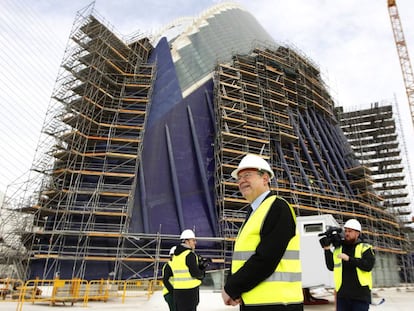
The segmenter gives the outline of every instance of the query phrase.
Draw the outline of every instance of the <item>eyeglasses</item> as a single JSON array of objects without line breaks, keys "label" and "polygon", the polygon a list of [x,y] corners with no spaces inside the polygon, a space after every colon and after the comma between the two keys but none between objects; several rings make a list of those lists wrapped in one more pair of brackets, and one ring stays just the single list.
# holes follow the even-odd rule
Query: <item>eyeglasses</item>
[{"label": "eyeglasses", "polygon": [[259,176],[258,171],[248,171],[250,172],[246,172],[242,174],[239,174],[237,177],[237,182],[239,182],[243,179],[247,180],[251,178],[253,176],[257,174],[258,174]]}]

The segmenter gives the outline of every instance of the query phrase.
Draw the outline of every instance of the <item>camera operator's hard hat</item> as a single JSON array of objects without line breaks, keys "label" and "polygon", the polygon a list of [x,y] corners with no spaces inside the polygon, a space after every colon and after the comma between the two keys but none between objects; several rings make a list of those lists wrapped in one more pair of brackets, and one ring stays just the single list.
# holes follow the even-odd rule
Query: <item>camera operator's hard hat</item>
[{"label": "camera operator's hard hat", "polygon": [[176,247],[177,246],[175,246],[171,247],[171,249],[169,250],[169,254],[170,256],[174,254]]},{"label": "camera operator's hard hat", "polygon": [[183,231],[182,232],[180,236],[180,239],[183,240],[190,239],[194,239],[196,238],[194,232],[192,230],[188,229],[187,229]]},{"label": "camera operator's hard hat", "polygon": [[237,179],[238,176],[237,176],[240,171],[246,169],[256,169],[265,171],[270,174],[270,179],[274,178],[274,174],[268,162],[261,157],[257,155],[252,154],[248,154],[243,157],[238,166],[237,169],[233,170],[231,174],[233,178]]},{"label": "camera operator's hard hat", "polygon": [[359,221],[355,219],[350,219],[344,223],[344,228],[347,228],[355,230],[361,232],[361,225]]}]

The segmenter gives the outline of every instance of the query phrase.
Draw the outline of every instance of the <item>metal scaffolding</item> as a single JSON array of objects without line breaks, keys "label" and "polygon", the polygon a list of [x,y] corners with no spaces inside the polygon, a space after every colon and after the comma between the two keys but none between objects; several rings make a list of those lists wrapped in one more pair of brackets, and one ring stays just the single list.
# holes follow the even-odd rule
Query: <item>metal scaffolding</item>
[{"label": "metal scaffolding", "polygon": [[[409,196],[409,189],[407,185],[407,173],[402,163],[402,155],[404,147],[398,134],[399,115],[393,111],[393,105],[374,103],[367,109],[345,112],[342,109],[338,110],[338,117],[343,131],[352,147],[353,153],[370,174],[370,181],[372,189],[378,197],[377,203],[382,209],[395,217],[401,228],[399,243],[393,247],[398,249],[398,263],[402,280],[406,282],[412,281],[413,276],[412,247],[409,234],[412,229],[408,226],[411,222],[410,216],[411,212]],[[375,236],[375,245],[380,249],[391,248],[396,241],[388,236],[389,227],[379,223],[374,223],[376,231],[384,234]]]},{"label": "metal scaffolding", "polygon": [[[216,201],[218,205],[223,238],[227,241],[226,254],[232,249],[232,242],[244,218],[247,202],[239,196],[237,183],[231,178],[231,172],[247,152],[260,155],[272,163],[276,178],[272,183],[272,189],[288,200],[295,208],[298,215],[332,214],[340,224],[351,218],[357,218],[362,224],[365,236],[384,257],[407,254],[406,238],[401,231],[401,226],[389,209],[392,200],[394,208],[407,212],[407,201],[397,203],[394,194],[387,194],[381,186],[381,181],[375,178],[372,165],[367,165],[362,156],[379,165],[385,165],[384,160],[366,150],[356,150],[350,133],[344,129],[346,136],[338,136],[338,124],[332,99],[321,79],[317,67],[307,59],[291,49],[280,47],[274,50],[266,49],[256,49],[249,55],[235,55],[232,64],[220,64],[215,74],[215,114],[217,122],[217,133],[215,147],[216,173]],[[384,127],[378,127],[367,124],[366,128],[374,135],[385,137],[382,133]],[[395,180],[403,168],[399,167],[399,171],[395,170],[389,172]],[[396,162],[398,154],[391,155],[388,149],[386,156],[394,156]],[[385,126],[386,119],[376,122]],[[361,112],[354,112],[353,119]],[[230,257],[225,257],[226,262],[230,262]],[[388,134],[391,140],[396,137]],[[395,189],[390,187],[385,190]]]},{"label": "metal scaffolding", "polygon": [[72,267],[72,274],[65,277],[85,278],[87,267],[94,262],[108,262],[117,276],[131,259],[130,254],[136,251],[133,237],[128,234],[137,179],[137,174],[147,113],[150,106],[151,90],[156,73],[153,65],[147,63],[152,47],[147,38],[137,38],[129,44],[125,43],[88,10],[79,12],[70,35],[70,40],[62,64],[62,68],[42,132],[45,139],[41,144],[47,146],[47,150],[34,164],[34,169],[44,175],[36,204],[25,207],[25,211],[34,214],[34,230],[28,234],[30,241],[30,261],[39,261],[44,267],[42,278],[49,278],[60,272],[62,260]]},{"label": "metal scaffolding", "polygon": [[[401,222],[408,212],[398,148],[392,117],[388,108],[378,108],[373,115],[358,111],[347,114],[334,107],[334,103],[316,65],[296,50],[288,47],[256,47],[247,54],[234,54],[231,61],[219,63],[213,73],[213,80],[203,86],[214,92],[213,101],[206,100],[213,125],[205,133],[213,133],[215,141],[207,152],[214,156],[214,185],[210,185],[204,173],[203,187],[193,190],[203,192],[202,200],[210,199],[210,192],[214,187],[214,198],[207,202],[209,222],[218,215],[219,237],[198,237],[221,249],[204,249],[224,269],[230,264],[234,239],[245,217],[247,201],[241,197],[237,184],[230,174],[247,152],[260,155],[271,163],[275,175],[271,189],[289,201],[299,216],[332,214],[340,225],[350,218],[356,218],[362,223],[365,238],[373,244],[381,259],[379,267],[383,284],[398,283],[386,271],[391,266],[412,272],[413,263],[407,259],[410,249]],[[143,179],[141,161],[143,141],[157,76],[156,62],[149,62],[154,49],[147,37],[136,37],[127,42],[121,40],[89,7],[77,14],[42,131],[42,139],[32,169],[42,176],[25,201],[17,203],[19,211],[27,213],[31,224],[15,231],[24,247],[20,261],[43,272],[38,278],[48,279],[58,274],[62,277],[88,279],[89,270],[103,278],[138,278],[152,268],[154,278],[158,276],[161,256],[179,238],[173,235],[132,233],[133,211],[136,202],[142,199],[139,190]],[[203,161],[198,150],[199,171],[205,173],[211,161]],[[173,191],[177,201],[182,204],[177,186]],[[179,215],[168,221],[184,224]],[[19,256],[10,256],[9,265]],[[191,100],[178,95],[183,102]],[[163,88],[163,96],[171,95]],[[191,135],[196,136],[196,131],[191,128]],[[171,174],[181,174],[174,168]],[[19,212],[6,217],[18,217]],[[162,203],[174,205],[167,199]]]}]

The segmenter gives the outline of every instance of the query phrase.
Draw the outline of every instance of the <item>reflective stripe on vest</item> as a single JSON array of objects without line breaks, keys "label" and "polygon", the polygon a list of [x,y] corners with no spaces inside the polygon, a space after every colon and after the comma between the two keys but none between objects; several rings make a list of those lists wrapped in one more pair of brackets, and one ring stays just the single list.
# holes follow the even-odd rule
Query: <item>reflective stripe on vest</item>
[{"label": "reflective stripe on vest", "polygon": [[[242,298],[245,305],[266,305],[303,303],[303,296],[301,280],[301,265],[299,257],[300,241],[297,233],[290,241],[282,258],[275,270],[270,276],[248,292],[242,293]],[[236,273],[254,253],[260,241],[260,232],[263,222],[277,196],[270,196],[260,204],[260,205],[251,215],[240,231],[236,240],[234,247],[234,252],[232,260],[232,274]],[[296,217],[294,211],[289,205],[290,210],[296,223]]]},{"label": "reflective stripe on vest", "polygon": [[[335,249],[333,253],[334,267],[334,274],[335,288],[338,292],[342,284],[342,260],[336,256],[342,252],[342,246]],[[362,287],[363,286],[368,286],[372,290],[372,271],[364,271],[358,268],[356,268],[358,279]],[[356,244],[354,258],[362,258],[362,254],[369,249],[373,247],[369,244],[363,243]]]},{"label": "reflective stripe on vest", "polygon": [[173,275],[173,282],[172,284],[174,289],[189,289],[194,288],[200,285],[201,281],[196,278],[192,277],[186,264],[186,259],[187,255],[192,251],[190,250],[186,250],[179,255],[175,255],[170,263],[172,269]]}]

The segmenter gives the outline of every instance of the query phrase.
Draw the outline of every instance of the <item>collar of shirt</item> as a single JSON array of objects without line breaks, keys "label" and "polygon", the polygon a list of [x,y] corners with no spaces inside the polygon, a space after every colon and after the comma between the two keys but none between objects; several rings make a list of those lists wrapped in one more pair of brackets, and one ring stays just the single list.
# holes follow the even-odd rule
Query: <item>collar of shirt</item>
[{"label": "collar of shirt", "polygon": [[251,203],[251,207],[254,212],[259,206],[265,198],[270,192],[271,191],[267,191],[265,192],[260,195]]}]

